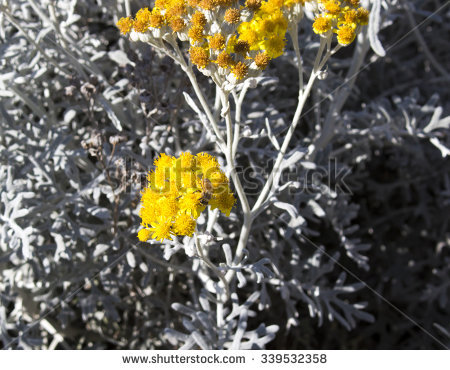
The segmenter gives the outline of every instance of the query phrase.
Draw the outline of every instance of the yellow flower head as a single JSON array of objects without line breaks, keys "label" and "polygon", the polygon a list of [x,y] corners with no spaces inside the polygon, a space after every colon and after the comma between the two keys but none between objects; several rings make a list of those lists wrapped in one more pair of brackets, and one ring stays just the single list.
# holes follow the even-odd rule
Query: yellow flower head
[{"label": "yellow flower head", "polygon": [[244,40],[248,42],[250,49],[255,49],[255,45],[257,50],[258,48],[258,44],[260,35],[256,30],[252,28],[247,25],[244,26],[239,29],[240,33],[240,40]]},{"label": "yellow flower head", "polygon": [[345,25],[343,26],[337,30],[337,39],[340,44],[344,46],[348,45],[354,41],[356,35],[354,29],[349,26]]},{"label": "yellow flower head", "polygon": [[206,50],[201,47],[192,47],[189,49],[190,59],[194,65],[195,64],[198,68],[205,68],[207,65],[209,61],[208,54]]},{"label": "yellow flower head", "polygon": [[202,12],[198,11],[196,11],[192,16],[191,21],[193,25],[200,26],[203,28],[207,23],[207,20],[205,16]]},{"label": "yellow flower head", "polygon": [[245,78],[248,72],[248,66],[242,62],[238,62],[232,69],[232,71],[235,77],[239,80]]},{"label": "yellow flower head", "polygon": [[151,15],[150,14],[149,21],[150,27],[157,28],[161,28],[164,24],[164,18],[159,12],[154,10]]},{"label": "yellow flower head", "polygon": [[369,20],[369,12],[365,9],[360,7],[360,0],[318,0],[319,6],[316,12],[316,17],[313,26],[313,30],[315,33],[327,38],[331,39],[332,35],[336,33],[338,43],[343,46],[346,46],[352,43],[355,39],[357,34],[361,31],[361,27],[367,25]]},{"label": "yellow flower head", "polygon": [[348,0],[346,1],[352,5],[352,6],[356,8],[359,7],[360,3],[360,0]]},{"label": "yellow flower head", "polygon": [[227,9],[224,16],[224,20],[228,23],[231,24],[235,24],[239,23],[240,19],[240,10],[235,8],[229,8],[231,9]]},{"label": "yellow flower head", "polygon": [[231,56],[230,54],[225,51],[223,51],[217,56],[217,60],[215,61],[221,68],[228,69],[232,68],[236,63],[235,62]]},{"label": "yellow flower head", "polygon": [[151,236],[151,231],[147,229],[141,229],[138,233],[138,239],[143,242],[147,241]]},{"label": "yellow flower head", "polygon": [[224,48],[225,46],[225,38],[222,34],[218,33],[216,33],[210,38],[209,43],[210,48],[216,50],[220,50]]},{"label": "yellow flower head", "polygon": [[219,168],[219,164],[216,158],[208,153],[203,152],[201,153],[200,153],[196,156],[198,165],[201,169],[202,172],[208,177],[209,177],[209,173],[211,170],[215,170]]},{"label": "yellow flower head", "polygon": [[189,38],[194,42],[198,42],[202,40],[204,37],[204,28],[203,26],[194,24],[189,30],[188,33]]},{"label": "yellow flower head", "polygon": [[197,7],[198,5],[199,7],[200,1],[201,0],[187,0],[188,5],[193,8]]},{"label": "yellow flower head", "polygon": [[173,165],[174,159],[174,157],[167,156],[165,153],[161,153],[159,157],[154,160],[154,165],[158,168],[169,168]]},{"label": "yellow flower head", "polygon": [[331,30],[332,25],[330,20],[328,18],[324,17],[319,17],[317,18],[316,18],[313,24],[313,31],[317,34],[322,34],[327,32],[330,30]]},{"label": "yellow flower head", "polygon": [[264,50],[266,50],[267,55],[272,59],[274,59],[282,55],[284,50],[285,44],[286,41],[284,37],[275,36],[265,40],[262,44]]},{"label": "yellow flower head", "polygon": [[369,11],[366,9],[361,7],[357,9],[357,16],[359,24],[365,26],[363,25],[367,25],[369,21]]},{"label": "yellow flower head", "polygon": [[340,14],[341,12],[341,1],[333,0],[329,0],[324,3],[324,7],[327,13],[333,16],[336,16]]},{"label": "yellow flower head", "polygon": [[127,18],[122,18],[117,22],[117,26],[119,29],[121,34],[125,34],[124,35],[128,34],[131,30],[133,26],[133,20],[129,17],[125,17]]},{"label": "yellow flower head", "polygon": [[170,218],[174,217],[178,213],[179,207],[178,203],[175,197],[171,197],[161,196],[157,201],[157,203],[153,206],[155,206],[159,214],[165,217]]},{"label": "yellow flower head", "polygon": [[200,153],[196,155],[186,152],[177,158],[162,154],[153,161],[156,167],[148,176],[149,184],[142,192],[140,215],[142,220],[143,229],[138,232],[138,240],[145,241],[151,238],[158,240],[171,239],[173,235],[192,236],[196,226],[196,221],[200,214],[209,206],[217,208],[228,216],[236,200],[230,189],[228,179],[222,170],[216,158],[207,153]]},{"label": "yellow flower head", "polygon": [[190,215],[182,213],[176,217],[176,218],[173,225],[174,232],[178,235],[183,235],[192,236],[193,233],[195,229],[196,223],[195,219],[193,219]]},{"label": "yellow flower head", "polygon": [[269,63],[270,59],[266,53],[264,52],[257,54],[254,59],[255,63],[259,69],[264,70],[267,66]]},{"label": "yellow flower head", "polygon": [[135,19],[133,25],[133,29],[137,32],[138,32],[142,33],[147,31],[150,25],[150,21],[151,13],[148,9],[149,8],[141,8],[136,14]]},{"label": "yellow flower head", "polygon": [[202,192],[197,190],[191,190],[194,188],[190,188],[186,194],[182,195],[179,200],[179,204],[181,211],[194,217],[197,218],[204,209],[204,207],[201,202],[202,198]]},{"label": "yellow flower head", "polygon": [[246,0],[245,5],[247,8],[253,11],[254,11],[258,10],[261,6],[262,5],[262,1],[260,0]]},{"label": "yellow flower head", "polygon": [[236,0],[214,0],[214,4],[215,6],[219,6],[224,8],[228,8],[232,6],[235,1]]},{"label": "yellow flower head", "polygon": [[156,240],[162,241],[165,239],[172,240],[171,235],[173,233],[171,229],[172,223],[171,224],[171,219],[163,217],[159,217],[158,219],[153,222],[152,221],[151,227],[149,230],[152,234],[152,238]]},{"label": "yellow flower head", "polygon": [[244,40],[238,40],[234,46],[234,52],[236,53],[245,55],[250,49],[250,46],[248,42]]},{"label": "yellow flower head", "polygon": [[173,17],[180,17],[186,14],[186,8],[184,4],[180,3],[176,3],[167,9],[166,14],[167,18],[170,19]]},{"label": "yellow flower head", "polygon": [[183,30],[185,26],[185,23],[181,17],[177,16],[172,18],[171,19],[169,24],[171,29],[175,32],[178,32]]},{"label": "yellow flower head", "polygon": [[182,169],[187,169],[189,170],[194,169],[194,168],[196,164],[196,159],[194,155],[193,155],[189,152],[184,152],[183,154],[182,152],[178,160]]},{"label": "yellow flower head", "polygon": [[217,208],[227,216],[229,216],[232,208],[235,204],[236,200],[234,196],[227,188],[223,187],[221,187],[210,204],[211,205],[211,209],[213,209]]},{"label": "yellow flower head", "polygon": [[215,1],[213,0],[200,0],[198,6],[203,9],[206,10],[212,10],[215,5]]},{"label": "yellow flower head", "polygon": [[356,24],[358,21],[358,15],[356,10],[355,10],[352,9],[345,12],[344,11],[343,18],[343,22],[347,25],[352,26],[356,26]]}]

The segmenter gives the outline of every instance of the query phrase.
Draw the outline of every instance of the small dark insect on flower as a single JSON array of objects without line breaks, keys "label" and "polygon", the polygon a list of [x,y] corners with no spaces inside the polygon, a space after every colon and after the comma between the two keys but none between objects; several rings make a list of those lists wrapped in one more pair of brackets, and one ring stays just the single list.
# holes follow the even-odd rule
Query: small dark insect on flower
[{"label": "small dark insect on flower", "polygon": [[200,202],[202,205],[206,206],[212,198],[213,187],[210,180],[206,178],[202,178],[201,180],[201,184],[202,190]]}]

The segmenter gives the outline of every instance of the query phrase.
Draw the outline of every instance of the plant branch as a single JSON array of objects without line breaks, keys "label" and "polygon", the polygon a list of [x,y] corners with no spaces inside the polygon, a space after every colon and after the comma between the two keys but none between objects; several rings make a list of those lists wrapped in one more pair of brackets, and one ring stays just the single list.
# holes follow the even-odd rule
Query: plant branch
[{"label": "plant branch", "polygon": [[226,296],[224,300],[222,300],[222,297],[219,297],[218,301],[222,303],[226,303],[230,298],[231,295],[230,292],[228,283],[224,276],[213,263],[212,263],[204,252],[203,247],[202,247],[197,234],[195,233],[194,235],[195,243],[198,254],[198,255],[203,262],[211,269],[220,280],[222,283],[225,293]]}]

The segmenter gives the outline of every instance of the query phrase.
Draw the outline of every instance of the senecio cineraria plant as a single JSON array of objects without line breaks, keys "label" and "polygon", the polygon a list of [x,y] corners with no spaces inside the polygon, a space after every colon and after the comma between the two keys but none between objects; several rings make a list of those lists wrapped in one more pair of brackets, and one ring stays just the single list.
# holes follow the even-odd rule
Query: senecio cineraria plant
[{"label": "senecio cineraria plant", "polygon": [[[216,158],[208,153],[191,154],[185,151],[177,158],[162,153],[154,162],[156,169],[148,174],[149,185],[142,193],[141,210],[142,228],[137,235],[142,242],[151,239],[161,241],[180,236],[194,237],[198,257],[216,274],[221,282],[207,289],[216,294],[218,325],[223,322],[224,308],[230,297],[229,286],[236,273],[235,267],[242,262],[251,227],[256,218],[267,205],[274,190],[274,178],[279,174],[285,154],[315,80],[324,76],[324,67],[330,56],[341,48],[351,44],[364,26],[368,24],[369,11],[360,6],[360,0],[341,1],[333,0],[306,1],[302,0],[247,0],[244,5],[232,0],[156,0],[153,9],[144,8],[139,10],[134,19],[130,17],[122,18],[116,23],[122,34],[129,35],[131,40],[145,42],[173,59],[186,73],[201,105],[202,113],[192,100],[187,100],[197,111],[210,135],[226,158],[226,172],[222,171]],[[256,87],[256,77],[260,76],[271,60],[281,56],[285,50],[287,33],[291,38],[298,64],[299,91],[297,106],[292,122],[284,138],[272,170],[255,203],[251,207],[236,170],[236,154],[241,133],[240,114],[245,95],[249,87]],[[231,265],[219,268],[209,260],[206,240],[196,228],[196,220],[207,207],[219,210],[228,216],[236,201],[229,185],[229,176],[233,182],[243,214],[242,227],[238,243],[235,247]],[[304,17],[306,11],[314,15],[313,31],[318,35],[320,43],[308,81],[304,83],[304,70],[298,39],[298,24]],[[225,123],[223,131],[218,117],[209,106],[194,73],[193,66],[215,83],[218,96],[216,103]],[[205,236],[217,219],[218,211],[214,211]],[[234,98],[235,118],[231,116],[230,97]],[[184,42],[189,45],[187,61],[183,49]]]}]

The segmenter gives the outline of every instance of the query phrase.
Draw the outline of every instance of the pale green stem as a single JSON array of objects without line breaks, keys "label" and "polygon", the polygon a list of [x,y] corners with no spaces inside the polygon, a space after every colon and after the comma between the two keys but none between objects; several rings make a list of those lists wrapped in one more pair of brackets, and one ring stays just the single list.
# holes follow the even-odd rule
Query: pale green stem
[{"label": "pale green stem", "polygon": [[219,303],[226,303],[230,298],[230,292],[228,283],[224,276],[218,269],[209,259],[207,255],[205,254],[200,242],[196,233],[194,233],[194,237],[197,251],[198,255],[202,262],[204,262],[215,274],[218,277],[222,284],[225,291],[225,299],[222,299],[222,296],[218,294],[218,298]]},{"label": "pale green stem", "polygon": [[125,0],[125,12],[126,16],[130,16],[131,15],[131,11],[130,2],[129,0]]},{"label": "pale green stem", "polygon": [[220,90],[221,103],[222,107],[222,115],[225,119],[227,140],[226,139],[227,147],[227,151],[226,156],[231,160],[228,163],[229,170],[232,171],[234,168],[234,160],[232,151],[233,137],[233,126],[231,118],[229,99],[229,95],[222,90]]},{"label": "pale green stem", "polygon": [[[240,236],[233,261],[233,266],[237,266],[242,261],[243,255],[244,250],[247,243],[251,228],[253,220],[250,210],[244,213],[244,222],[241,231]],[[227,271],[225,277],[228,282],[231,282],[234,277],[236,273],[234,269]]]},{"label": "pale green stem", "polygon": [[[273,181],[280,170],[280,167],[285,155],[293,134],[300,120],[301,114],[310,92],[320,70],[320,65],[323,65],[327,61],[327,56],[321,61],[323,52],[328,41],[322,37],[319,48],[315,61],[313,69],[308,82],[305,88],[301,90],[299,86],[299,95],[298,104],[291,124],[285,137],[279,153],[278,154],[276,161],[267,181],[264,186],[255,204],[252,209],[252,216],[256,216],[259,212],[259,208],[265,203],[272,187]],[[327,53],[328,56],[332,54]]]},{"label": "pale green stem", "polygon": [[215,94],[214,110],[214,114],[213,114],[216,121],[218,121],[220,116],[221,102],[220,94],[220,90],[219,86],[216,85]]},{"label": "pale green stem", "polygon": [[236,108],[235,115],[234,135],[232,152],[233,154],[233,159],[235,158],[238,147],[240,135],[241,118],[242,106],[244,99],[249,87],[249,84],[245,84],[242,89],[238,97],[235,91],[233,94]]},{"label": "pale green stem", "polygon": [[[227,150],[225,154],[227,159],[229,174],[231,177],[235,186],[237,194],[241,204],[244,217],[244,223],[242,228],[233,263],[235,265],[241,261],[244,249],[247,243],[249,233],[251,226],[251,211],[249,203],[235,166],[233,147],[234,142],[232,136],[233,135],[232,128],[232,122],[231,113],[229,107],[229,95],[222,91],[221,95],[222,97],[222,106],[227,108],[223,111],[227,129]],[[234,275],[234,270],[227,271],[226,278],[227,282],[230,282]],[[245,95],[244,91],[243,95]]]},{"label": "pale green stem", "polygon": [[296,55],[298,71],[299,85],[299,91],[303,91],[304,87],[303,70],[303,62],[300,51],[299,47],[298,36],[298,23],[294,22],[293,28],[289,28],[289,32],[291,39],[293,43],[294,50]]},{"label": "pale green stem", "polygon": [[210,211],[209,219],[208,220],[208,224],[206,230],[207,232],[211,233],[215,224],[217,221],[219,213],[219,209],[217,208],[212,211]]},{"label": "pale green stem", "polygon": [[244,215],[250,212],[250,207],[244,190],[236,169],[232,151],[233,140],[232,137],[232,122],[231,113],[229,107],[229,101],[228,99],[229,95],[226,95],[222,90],[222,106],[227,108],[224,112],[225,119],[227,128],[227,149],[225,153],[224,153],[226,157],[228,166],[228,170],[231,177],[235,186],[236,190],[243,209]]},{"label": "pale green stem", "polygon": [[330,141],[333,138],[335,130],[335,124],[336,118],[346,101],[353,87],[362,64],[370,46],[369,39],[366,32],[365,32],[357,44],[352,61],[352,63],[347,73],[344,84],[339,89],[337,94],[334,90],[335,99],[332,103],[328,111],[322,131],[319,137],[314,144],[314,148],[309,156],[309,160],[313,160],[319,151],[323,149]]},{"label": "pale green stem", "polygon": [[321,37],[320,39],[320,43],[318,52],[315,59],[313,70],[313,72],[317,72],[319,69],[319,65],[322,58],[323,53],[324,49],[327,44],[327,40],[325,38]]},{"label": "pale green stem", "polygon": [[172,46],[178,55],[180,65],[187,75],[190,81],[196,95],[212,127],[217,138],[219,147],[223,150],[226,146],[226,144],[221,133],[216,119],[211,111],[204,95],[199,86],[191,65],[185,62],[184,57],[175,40],[169,40],[169,42]]},{"label": "pale green stem", "polygon": [[[325,39],[321,39],[313,70],[307,85],[305,88],[300,87],[300,80],[299,83],[299,100],[293,120],[286,135],[272,171],[257,200],[253,208],[248,213],[244,208],[244,223],[242,227],[240,236],[233,261],[234,266],[238,265],[242,260],[244,250],[248,240],[252,224],[254,219],[258,213],[260,208],[264,203],[271,189],[275,175],[279,172],[281,164],[293,134],[300,119],[302,111],[318,73],[321,62],[323,52],[327,43]],[[225,276],[227,281],[231,282],[235,275],[235,270],[229,270]]]},{"label": "pale green stem", "polygon": [[308,82],[308,83],[303,92],[299,92],[299,99],[296,111],[292,122],[285,137],[279,153],[276,160],[273,168],[255,204],[252,209],[252,214],[254,215],[258,212],[259,208],[265,201],[269,193],[273,183],[273,180],[280,170],[281,164],[283,160],[293,134],[299,122],[302,111],[310,92],[314,82],[317,76],[317,72],[313,71]]}]

